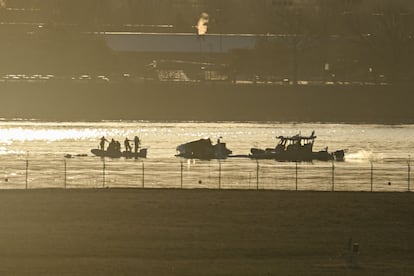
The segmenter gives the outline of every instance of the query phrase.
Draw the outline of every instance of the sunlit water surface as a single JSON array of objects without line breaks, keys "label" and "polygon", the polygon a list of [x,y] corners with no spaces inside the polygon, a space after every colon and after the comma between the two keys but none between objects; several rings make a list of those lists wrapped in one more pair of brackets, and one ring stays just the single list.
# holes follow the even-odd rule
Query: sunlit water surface
[{"label": "sunlit water surface", "polygon": [[[76,122],[0,121],[0,188],[26,188],[59,187],[138,187],[202,188],[277,189],[347,190],[406,191],[410,183],[409,168],[409,156],[414,156],[414,125],[396,125],[312,124],[237,122],[146,122],[138,121]],[[283,163],[270,160],[256,162],[247,158],[230,158],[220,162],[214,161],[185,160],[175,157],[177,145],[197,139],[210,137],[214,142],[219,136],[235,154],[248,154],[251,147],[274,147],[277,142],[276,136],[301,134],[309,135],[314,129],[318,137],[315,142],[314,151],[327,147],[331,151],[342,149],[347,149],[345,162],[332,164],[328,162],[299,163],[297,171],[294,163]],[[91,155],[90,150],[97,147],[100,137],[114,138],[122,143],[126,137],[131,139],[136,135],[140,136],[144,147],[148,147],[148,158],[135,160],[117,159],[102,159]],[[63,158],[66,154],[87,154],[83,157]]]}]

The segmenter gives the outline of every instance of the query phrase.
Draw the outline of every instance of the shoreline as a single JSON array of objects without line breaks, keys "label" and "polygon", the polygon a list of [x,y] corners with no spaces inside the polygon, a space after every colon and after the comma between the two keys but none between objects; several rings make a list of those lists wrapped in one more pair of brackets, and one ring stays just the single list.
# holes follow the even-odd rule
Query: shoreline
[{"label": "shoreline", "polygon": [[329,121],[285,121],[269,120],[265,121],[255,120],[246,120],[248,121],[240,120],[217,120],[213,121],[205,120],[159,120],[145,119],[147,120],[125,119],[126,120],[119,119],[105,120],[107,119],[99,120],[55,120],[44,119],[28,118],[0,118],[0,123],[12,123],[16,122],[29,123],[78,123],[82,124],[89,123],[116,123],[122,121],[128,123],[168,123],[166,124],[175,123],[218,123],[216,124],[225,123],[235,123],[258,124],[310,124],[333,125],[358,125],[365,126],[363,125],[378,126],[410,126],[414,125],[414,121],[410,123],[384,123],[362,122],[349,122],[345,121],[341,122]]},{"label": "shoreline", "polygon": [[5,192],[22,192],[22,193],[31,191],[48,192],[85,192],[102,191],[127,192],[151,191],[168,192],[183,192],[187,191],[200,192],[225,192],[258,193],[301,193],[330,194],[328,193],[349,194],[355,193],[368,194],[414,194],[414,190],[406,190],[398,191],[392,190],[388,191],[384,190],[334,190],[336,191],[328,190],[316,190],[308,189],[310,190],[302,189],[297,190],[291,189],[274,189],[258,188],[260,189],[253,188],[249,189],[237,188],[180,188],[178,184],[176,187],[139,187],[141,186],[133,187],[128,186],[122,187],[123,186],[90,187],[81,188],[77,187],[71,188],[73,187],[46,187],[16,188],[10,188],[0,189],[0,193]]}]

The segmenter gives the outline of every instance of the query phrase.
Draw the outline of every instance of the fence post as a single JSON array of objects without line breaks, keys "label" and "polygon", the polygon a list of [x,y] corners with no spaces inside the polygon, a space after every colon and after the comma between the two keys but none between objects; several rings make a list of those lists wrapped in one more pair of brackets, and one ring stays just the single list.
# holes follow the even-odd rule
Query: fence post
[{"label": "fence post", "polygon": [[221,161],[219,158],[218,162],[219,160],[219,191],[221,188],[221,168],[222,170],[221,165]]},{"label": "fence post", "polygon": [[102,188],[105,188],[106,176],[106,171],[105,173],[106,169],[105,158],[104,156],[102,160],[103,161],[102,174]]},{"label": "fence post", "polygon": [[370,184],[371,186],[370,191],[373,192],[373,182],[374,174],[373,170],[374,171],[373,163],[371,160],[370,164],[371,162],[371,179]]},{"label": "fence post", "polygon": [[64,160],[64,189],[68,188],[67,187],[67,162],[65,158]]},{"label": "fence post", "polygon": [[408,192],[410,192],[411,186],[410,188],[411,182],[411,157],[409,154],[408,158],[409,156],[408,161]]},{"label": "fence post", "polygon": [[298,161],[296,161],[295,164],[295,190],[298,191]]},{"label": "fence post", "polygon": [[145,166],[143,161],[142,163],[142,188],[145,188],[145,180],[144,182],[145,174]]},{"label": "fence post", "polygon": [[336,191],[335,190],[335,164],[333,159],[332,164],[332,192]]},{"label": "fence post", "polygon": [[183,189],[183,172],[184,166],[182,161],[180,161],[181,167],[181,173],[180,177],[181,189]]},{"label": "fence post", "polygon": [[28,187],[28,177],[29,161],[27,157],[25,164],[26,162],[25,175],[25,188],[27,191]]},{"label": "fence post", "polygon": [[256,188],[258,191],[259,187],[259,162],[257,158],[256,160],[257,165],[256,180]]}]

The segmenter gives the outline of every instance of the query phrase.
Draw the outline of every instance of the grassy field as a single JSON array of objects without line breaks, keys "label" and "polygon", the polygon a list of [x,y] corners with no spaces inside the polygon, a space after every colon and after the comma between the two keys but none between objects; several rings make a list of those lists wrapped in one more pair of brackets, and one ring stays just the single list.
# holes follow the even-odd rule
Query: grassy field
[{"label": "grassy field", "polygon": [[[414,193],[353,193],[254,191],[101,189],[103,190],[50,190],[0,191],[0,275],[414,275]],[[353,268],[347,259],[350,238],[361,247],[357,262]]]}]

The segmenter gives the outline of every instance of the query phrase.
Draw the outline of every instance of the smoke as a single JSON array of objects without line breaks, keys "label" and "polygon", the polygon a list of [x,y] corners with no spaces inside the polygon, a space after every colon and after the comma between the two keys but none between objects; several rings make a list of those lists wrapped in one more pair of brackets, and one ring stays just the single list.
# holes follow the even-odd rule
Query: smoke
[{"label": "smoke", "polygon": [[5,8],[6,6],[6,0],[0,0],[0,8]]},{"label": "smoke", "polygon": [[209,15],[206,13],[205,12],[201,13],[201,14],[197,24],[196,28],[198,31],[198,35],[205,35],[207,32],[209,19]]}]

